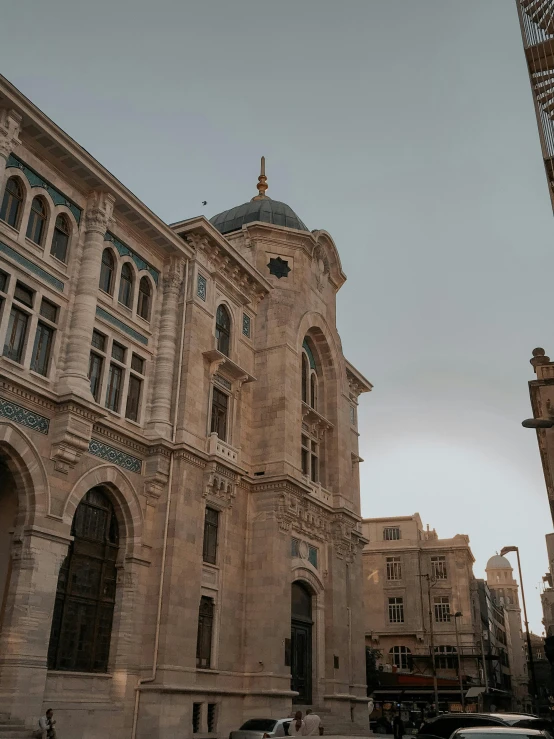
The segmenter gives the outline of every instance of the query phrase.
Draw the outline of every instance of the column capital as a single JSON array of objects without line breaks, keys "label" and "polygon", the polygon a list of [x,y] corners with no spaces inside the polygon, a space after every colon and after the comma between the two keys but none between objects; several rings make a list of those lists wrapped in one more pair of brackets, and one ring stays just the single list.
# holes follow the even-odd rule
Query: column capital
[{"label": "column capital", "polygon": [[163,279],[164,292],[179,292],[183,281],[185,270],[185,259],[178,257],[172,257],[169,263]]},{"label": "column capital", "polygon": [[115,202],[114,196],[105,191],[98,190],[90,192],[87,202],[87,207],[85,213],[85,228],[86,232],[95,232],[104,234],[112,218],[113,209]]},{"label": "column capital", "polygon": [[0,157],[7,159],[14,148],[21,143],[19,137],[21,126],[22,117],[13,109],[0,109]]}]

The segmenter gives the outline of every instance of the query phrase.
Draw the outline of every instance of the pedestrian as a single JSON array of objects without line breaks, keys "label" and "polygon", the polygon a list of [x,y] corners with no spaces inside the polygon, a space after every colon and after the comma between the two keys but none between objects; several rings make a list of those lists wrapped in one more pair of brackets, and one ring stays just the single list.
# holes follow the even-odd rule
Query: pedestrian
[{"label": "pedestrian", "polygon": [[289,726],[289,736],[300,736],[304,734],[305,727],[305,723],[302,719],[302,711],[297,711],[294,716],[294,718],[291,722]]},{"label": "pedestrian", "polygon": [[57,736],[55,726],[56,722],[53,718],[53,711],[50,707],[44,716],[39,719],[39,729],[33,735],[38,739],[56,739]]},{"label": "pedestrian", "polygon": [[400,714],[396,714],[394,718],[393,723],[393,732],[395,739],[402,739],[405,732],[405,727]]},{"label": "pedestrian", "polygon": [[307,736],[317,736],[321,734],[321,729],[323,728],[321,725],[321,719],[317,714],[313,713],[312,709],[306,709],[306,716],[304,722],[305,726],[304,735]]}]

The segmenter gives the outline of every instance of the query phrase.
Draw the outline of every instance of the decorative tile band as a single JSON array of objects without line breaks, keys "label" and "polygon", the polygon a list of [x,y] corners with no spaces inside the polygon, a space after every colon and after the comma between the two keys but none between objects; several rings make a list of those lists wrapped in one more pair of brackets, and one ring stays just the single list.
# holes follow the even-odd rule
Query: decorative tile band
[{"label": "decorative tile band", "polygon": [[121,256],[130,256],[140,272],[146,269],[153,278],[156,285],[158,284],[159,276],[159,272],[147,262],[143,259],[133,250],[114,236],[111,232],[105,232],[104,241],[109,241],[113,244]]},{"label": "decorative tile band", "polygon": [[206,301],[207,293],[207,282],[206,277],[198,273],[197,278],[197,296],[201,298],[204,301]]},{"label": "decorative tile band", "polygon": [[242,332],[246,337],[250,337],[251,331],[251,320],[250,316],[244,313],[243,312],[243,317]]},{"label": "decorative tile band", "polygon": [[37,414],[25,408],[5,399],[0,397],[0,416],[40,433],[47,435],[49,430],[49,419],[43,416]]},{"label": "decorative tile band", "polygon": [[148,338],[109,313],[101,307],[96,307],[96,315],[100,318],[110,323],[133,338],[137,341],[145,345],[148,345]]},{"label": "decorative tile band", "polygon": [[51,285],[58,291],[63,292],[64,290],[64,283],[12,248],[0,241],[0,252],[5,254],[26,269]]},{"label": "decorative tile band", "polygon": [[47,181],[41,177],[38,173],[23,162],[13,154],[10,154],[5,167],[13,167],[17,168],[23,172],[32,188],[39,187],[44,188],[48,193],[52,199],[55,205],[65,205],[72,213],[79,225],[82,213],[82,209]]},{"label": "decorative tile band", "polygon": [[96,439],[92,438],[89,443],[89,453],[123,468],[128,471],[140,474],[142,467],[142,461],[118,449],[112,447]]}]

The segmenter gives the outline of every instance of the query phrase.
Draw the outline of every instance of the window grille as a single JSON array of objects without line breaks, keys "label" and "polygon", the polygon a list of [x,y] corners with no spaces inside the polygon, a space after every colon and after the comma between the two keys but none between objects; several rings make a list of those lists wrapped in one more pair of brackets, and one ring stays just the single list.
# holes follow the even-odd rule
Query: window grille
[{"label": "window grille", "polygon": [[400,527],[385,527],[383,531],[383,539],[388,541],[393,540],[400,540],[401,536],[400,535]]},{"label": "window grille", "polygon": [[389,623],[404,623],[404,606],[402,597],[393,597],[388,599],[388,603]]},{"label": "window grille", "polygon": [[387,580],[400,580],[402,577],[402,572],[401,557],[386,557],[386,568]]}]

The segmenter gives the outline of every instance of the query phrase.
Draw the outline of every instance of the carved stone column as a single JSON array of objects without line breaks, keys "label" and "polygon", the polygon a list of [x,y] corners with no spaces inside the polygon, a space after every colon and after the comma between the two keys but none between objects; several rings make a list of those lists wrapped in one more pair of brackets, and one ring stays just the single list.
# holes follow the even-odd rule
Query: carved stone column
[{"label": "carved stone column", "polygon": [[21,117],[15,110],[0,109],[0,192],[2,192],[4,183],[6,176],[6,170],[5,165],[10,154],[16,146],[20,143],[19,136],[21,125]]},{"label": "carved stone column", "polygon": [[160,437],[169,439],[171,435],[171,413],[173,393],[176,352],[179,344],[179,336],[180,324],[178,312],[179,297],[182,285],[185,263],[183,259],[173,259],[170,264],[163,281],[163,302],[159,325],[154,387],[153,392],[151,416],[147,431],[147,435],[153,438]]},{"label": "carved stone column", "polygon": [[85,215],[85,237],[74,303],[72,309],[64,371],[61,377],[58,390],[60,394],[73,393],[89,401],[93,401],[88,378],[88,367],[92,333],[95,317],[102,254],[104,247],[104,236],[112,215],[115,199],[111,194],[101,191],[96,191],[90,194]]}]

